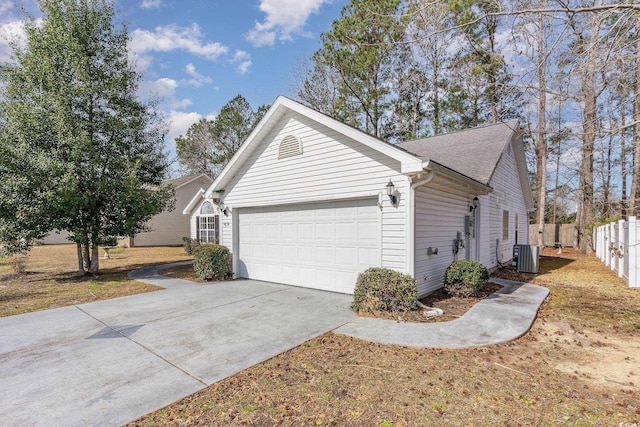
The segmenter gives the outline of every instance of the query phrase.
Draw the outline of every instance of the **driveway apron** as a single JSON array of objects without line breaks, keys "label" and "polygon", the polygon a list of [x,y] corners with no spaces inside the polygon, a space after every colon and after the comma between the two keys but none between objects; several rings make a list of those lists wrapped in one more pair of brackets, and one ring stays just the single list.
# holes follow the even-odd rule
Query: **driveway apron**
[{"label": "driveway apron", "polygon": [[350,321],[354,316],[349,307],[352,296],[250,280],[241,280],[203,285],[157,276],[152,269],[137,271],[133,277],[168,288],[156,292],[9,317],[0,319],[0,375],[2,386],[0,397],[0,425],[98,425],[113,426],[123,424],[162,407],[226,377],[259,363]]}]

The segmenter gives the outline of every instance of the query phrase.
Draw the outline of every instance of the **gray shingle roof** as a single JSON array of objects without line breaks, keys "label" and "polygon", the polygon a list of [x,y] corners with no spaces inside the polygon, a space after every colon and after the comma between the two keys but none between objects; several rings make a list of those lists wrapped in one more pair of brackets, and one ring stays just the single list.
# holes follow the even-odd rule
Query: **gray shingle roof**
[{"label": "gray shingle roof", "polygon": [[178,178],[167,180],[162,183],[165,184],[171,184],[176,188],[180,186],[185,183],[186,183],[199,176],[203,174],[193,174],[191,175],[185,176]]},{"label": "gray shingle roof", "polygon": [[430,160],[484,184],[488,184],[506,145],[511,139],[513,135],[519,128],[518,121],[511,121],[505,123],[470,129],[432,137],[399,143],[395,145],[425,160]]}]

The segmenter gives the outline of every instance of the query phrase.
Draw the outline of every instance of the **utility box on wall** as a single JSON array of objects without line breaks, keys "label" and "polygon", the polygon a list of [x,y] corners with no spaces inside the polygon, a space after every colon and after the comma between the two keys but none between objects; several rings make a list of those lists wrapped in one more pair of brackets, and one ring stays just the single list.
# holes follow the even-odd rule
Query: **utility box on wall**
[{"label": "utility box on wall", "polygon": [[514,266],[518,272],[538,274],[539,270],[539,247],[536,245],[526,245],[522,244],[520,245],[514,245],[513,249],[512,266]]}]

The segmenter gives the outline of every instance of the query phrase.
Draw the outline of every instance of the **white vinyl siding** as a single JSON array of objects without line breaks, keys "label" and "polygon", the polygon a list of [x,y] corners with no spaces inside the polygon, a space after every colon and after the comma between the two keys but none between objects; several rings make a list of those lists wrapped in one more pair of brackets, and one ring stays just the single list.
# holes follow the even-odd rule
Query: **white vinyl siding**
[{"label": "white vinyl siding", "polygon": [[353,293],[358,273],[380,265],[380,213],[375,199],[240,209],[238,214],[239,230],[239,277],[269,281],[345,293]]},{"label": "white vinyl siding", "polygon": [[[528,216],[513,150],[509,151],[505,149],[490,182],[493,192],[486,196],[479,196],[483,208],[481,216],[481,261],[489,268],[497,267],[499,262],[503,264],[507,263],[512,257],[512,247],[515,242],[515,228],[513,222],[516,214],[518,218],[518,243],[525,244],[529,243],[528,228]],[[503,237],[503,211],[509,211],[509,236],[505,241]],[[513,143],[520,144],[519,139]]]},{"label": "white vinyl siding", "polygon": [[[442,287],[446,268],[455,260],[465,258],[465,248],[460,249],[456,256],[453,251],[453,243],[460,231],[464,240],[464,232],[465,216],[469,214],[469,206],[473,196],[466,194],[460,190],[456,191],[454,184],[436,180],[432,183],[416,189],[415,260],[416,279],[418,283],[418,292],[421,296]],[[438,254],[427,255],[428,247],[437,248]]]},{"label": "white vinyl siding", "polygon": [[[289,112],[281,118],[247,160],[225,189],[224,203],[233,209],[249,207],[284,205],[288,204],[359,199],[366,197],[375,198],[386,191],[385,187],[390,178],[394,182],[399,198],[397,206],[391,206],[388,197],[382,197],[382,266],[406,273],[406,203],[407,177],[400,174],[400,162],[392,159],[385,155],[295,112]],[[304,144],[303,154],[288,158],[278,159],[279,144],[286,135],[296,135]],[[232,234],[223,223],[223,243],[229,247],[227,236]]]}]

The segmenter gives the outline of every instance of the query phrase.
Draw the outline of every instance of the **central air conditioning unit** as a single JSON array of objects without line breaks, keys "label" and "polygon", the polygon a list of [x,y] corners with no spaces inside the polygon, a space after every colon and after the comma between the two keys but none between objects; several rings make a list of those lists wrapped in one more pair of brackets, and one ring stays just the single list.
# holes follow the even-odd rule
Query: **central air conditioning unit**
[{"label": "central air conditioning unit", "polygon": [[537,274],[539,271],[539,246],[535,245],[529,245],[519,244],[513,246],[512,266],[515,267],[518,272],[527,273],[532,273]]}]

